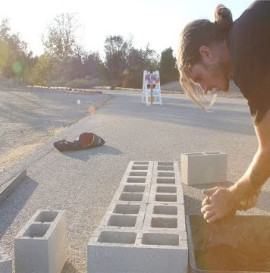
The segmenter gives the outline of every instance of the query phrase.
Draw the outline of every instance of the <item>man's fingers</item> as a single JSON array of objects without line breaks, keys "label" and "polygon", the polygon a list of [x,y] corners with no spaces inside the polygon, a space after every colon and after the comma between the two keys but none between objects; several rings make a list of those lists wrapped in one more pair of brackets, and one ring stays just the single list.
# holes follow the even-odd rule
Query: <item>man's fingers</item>
[{"label": "man's fingers", "polygon": [[203,189],[202,192],[204,194],[208,196],[210,196],[214,193],[215,193],[218,187],[214,187],[214,188],[207,189]]},{"label": "man's fingers", "polygon": [[202,206],[201,211],[202,213],[206,213],[208,211],[212,210],[212,205],[209,204],[207,205]]},{"label": "man's fingers", "polygon": [[210,214],[209,215],[206,220],[205,216],[204,219],[205,219],[207,223],[212,223],[221,218],[222,218],[222,215],[218,214],[220,213],[214,212]]},{"label": "man's fingers", "polygon": [[216,212],[215,210],[211,210],[206,212],[203,214],[204,219],[208,222],[209,221],[211,220],[209,219],[213,219],[217,213]]},{"label": "man's fingers", "polygon": [[204,206],[210,204],[211,200],[210,197],[206,196],[208,197],[204,198],[204,200],[202,202],[202,206]]}]

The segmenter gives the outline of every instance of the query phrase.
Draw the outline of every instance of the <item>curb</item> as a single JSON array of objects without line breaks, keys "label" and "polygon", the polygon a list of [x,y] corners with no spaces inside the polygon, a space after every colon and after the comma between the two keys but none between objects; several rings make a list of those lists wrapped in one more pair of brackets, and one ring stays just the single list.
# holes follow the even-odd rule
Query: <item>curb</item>
[{"label": "curb", "polygon": [[20,173],[10,178],[4,185],[0,186],[0,204],[10,195],[15,188],[16,186],[20,184],[20,182],[24,180],[27,174],[27,170],[25,169]]},{"label": "curb", "polygon": [[[0,206],[5,200],[12,192],[27,176],[27,168],[31,165],[36,162],[41,158],[51,152],[54,148],[53,143],[61,138],[66,138],[72,131],[76,131],[83,123],[87,122],[92,115],[85,117],[80,120],[76,123],[71,125],[72,126],[67,127],[59,134],[50,139],[39,148],[29,155],[24,158],[20,161],[11,166],[6,168],[0,175]],[[104,98],[99,101],[95,102],[92,106],[95,110],[99,109],[102,107],[114,97],[113,95],[101,93],[104,95]]]}]

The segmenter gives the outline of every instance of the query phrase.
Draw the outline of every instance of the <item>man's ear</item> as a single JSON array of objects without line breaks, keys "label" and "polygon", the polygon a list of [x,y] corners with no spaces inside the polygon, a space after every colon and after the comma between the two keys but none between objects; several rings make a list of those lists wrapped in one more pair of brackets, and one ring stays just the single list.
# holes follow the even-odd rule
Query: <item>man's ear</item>
[{"label": "man's ear", "polygon": [[211,48],[208,47],[204,45],[202,45],[199,49],[200,54],[203,60],[207,62],[212,60],[213,56],[213,54]]}]

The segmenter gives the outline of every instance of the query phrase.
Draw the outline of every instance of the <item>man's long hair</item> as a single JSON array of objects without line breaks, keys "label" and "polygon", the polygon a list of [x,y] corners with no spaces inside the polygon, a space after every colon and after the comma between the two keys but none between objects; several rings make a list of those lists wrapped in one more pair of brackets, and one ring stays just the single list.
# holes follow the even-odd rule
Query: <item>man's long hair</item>
[{"label": "man's long hair", "polygon": [[203,45],[209,46],[212,44],[228,40],[228,35],[233,23],[231,11],[223,5],[218,5],[215,11],[215,22],[213,23],[208,20],[204,19],[194,21],[188,24],[183,30],[180,37],[180,43],[177,60],[178,68],[180,75],[180,84],[184,92],[197,104],[204,109],[209,109],[212,105],[214,101],[214,97],[210,103],[206,98],[204,92],[200,86],[200,85],[192,81],[188,76],[189,73],[193,66],[194,65],[201,62],[201,57],[199,49]]}]

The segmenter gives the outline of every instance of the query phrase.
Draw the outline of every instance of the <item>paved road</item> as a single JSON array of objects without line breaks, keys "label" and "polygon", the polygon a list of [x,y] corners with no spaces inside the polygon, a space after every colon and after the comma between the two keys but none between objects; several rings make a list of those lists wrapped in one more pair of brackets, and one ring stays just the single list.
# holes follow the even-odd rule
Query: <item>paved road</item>
[{"label": "paved road", "polygon": [[[211,112],[204,112],[195,106],[182,95],[166,95],[162,106],[147,106],[140,104],[140,94],[119,92],[113,94],[114,98],[93,115],[84,119],[70,127],[69,136],[72,140],[79,132],[90,131],[102,136],[106,142],[104,146],[94,149],[77,152],[60,153],[53,149],[37,160],[28,168],[28,177],[0,207],[0,237],[2,246],[12,255],[13,251],[13,240],[17,233],[37,209],[63,209],[67,211],[68,237],[70,243],[69,258],[62,273],[86,273],[86,249],[88,241],[93,231],[99,224],[118,187],[123,174],[130,160],[179,161],[181,152],[210,151],[221,151],[228,154],[228,178],[232,183],[243,174],[257,148],[257,142],[245,100],[220,98]],[[187,214],[199,213],[200,203],[203,198],[200,187],[190,187],[183,185],[185,197],[185,209]],[[269,214],[270,203],[269,192],[269,185],[266,184],[258,206],[247,213],[253,214]]]}]

